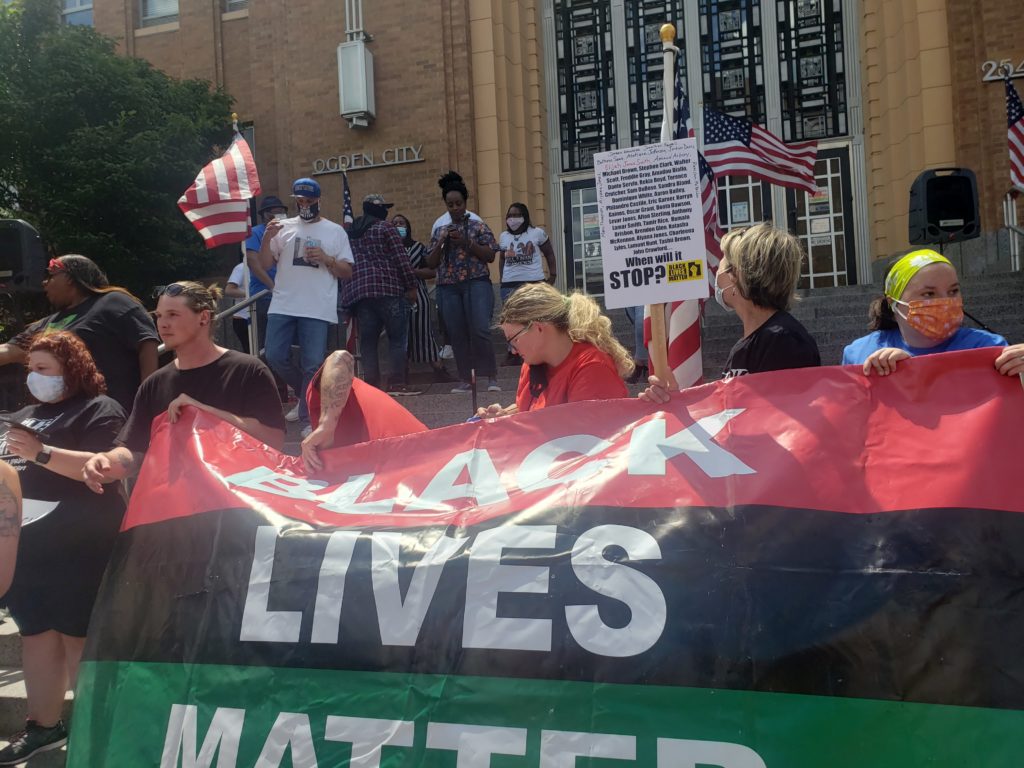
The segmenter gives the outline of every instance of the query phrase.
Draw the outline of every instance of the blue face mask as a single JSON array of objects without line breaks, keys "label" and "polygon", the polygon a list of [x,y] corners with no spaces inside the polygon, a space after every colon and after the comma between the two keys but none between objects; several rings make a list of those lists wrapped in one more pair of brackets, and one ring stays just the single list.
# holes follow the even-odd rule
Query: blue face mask
[{"label": "blue face mask", "polygon": [[320,208],[319,201],[311,204],[307,207],[300,205],[298,209],[299,215],[302,220],[307,221],[313,220],[319,216]]},{"label": "blue face mask", "polygon": [[408,231],[407,227],[402,226],[398,226],[397,229],[399,236],[404,239],[408,235]]}]

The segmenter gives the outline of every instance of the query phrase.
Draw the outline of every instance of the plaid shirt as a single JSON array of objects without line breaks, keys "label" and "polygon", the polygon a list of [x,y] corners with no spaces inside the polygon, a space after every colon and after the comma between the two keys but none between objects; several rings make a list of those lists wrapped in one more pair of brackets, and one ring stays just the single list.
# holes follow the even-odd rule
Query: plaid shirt
[{"label": "plaid shirt", "polygon": [[404,245],[396,227],[388,221],[378,221],[363,233],[361,237],[353,237],[350,230],[349,238],[355,261],[352,278],[343,283],[341,301],[344,306],[351,306],[363,299],[400,296],[410,289],[415,289],[418,284]]},{"label": "plaid shirt", "polygon": [[[442,255],[437,271],[437,284],[453,284],[481,278],[491,279],[489,265],[472,256],[464,244],[457,245],[449,240],[442,248]],[[490,229],[482,221],[470,220],[459,226],[464,237],[488,248],[493,251],[498,251],[499,247]],[[433,250],[445,229],[441,227],[434,235],[428,248],[428,252]]]}]

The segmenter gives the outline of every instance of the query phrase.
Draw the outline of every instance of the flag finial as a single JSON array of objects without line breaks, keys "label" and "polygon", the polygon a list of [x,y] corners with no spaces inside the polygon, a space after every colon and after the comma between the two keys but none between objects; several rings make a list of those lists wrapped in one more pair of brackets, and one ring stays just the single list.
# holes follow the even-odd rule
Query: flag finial
[{"label": "flag finial", "polygon": [[238,122],[238,115],[236,112],[232,112],[231,116],[233,129],[237,134],[239,129]]},{"label": "flag finial", "polygon": [[666,23],[660,27],[660,38],[663,43],[674,43],[676,36],[676,29],[674,25],[670,23]]}]

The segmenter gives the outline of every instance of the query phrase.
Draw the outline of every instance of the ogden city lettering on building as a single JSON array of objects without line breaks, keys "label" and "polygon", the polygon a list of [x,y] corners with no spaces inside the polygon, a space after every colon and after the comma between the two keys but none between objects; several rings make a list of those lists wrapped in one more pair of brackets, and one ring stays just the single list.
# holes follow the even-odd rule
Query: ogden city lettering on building
[{"label": "ogden city lettering on building", "polygon": [[313,175],[320,175],[344,172],[383,166],[423,162],[422,151],[422,145],[394,147],[385,149],[378,155],[373,152],[356,152],[323,158],[313,160]]}]

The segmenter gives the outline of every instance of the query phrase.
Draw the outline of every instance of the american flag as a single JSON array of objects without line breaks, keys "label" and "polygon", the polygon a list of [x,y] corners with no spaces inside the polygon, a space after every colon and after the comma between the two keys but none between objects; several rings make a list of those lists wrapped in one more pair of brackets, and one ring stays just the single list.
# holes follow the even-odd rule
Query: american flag
[{"label": "american flag", "polygon": [[1009,152],[1011,184],[1024,192],[1024,107],[1019,96],[1009,78],[1005,78]]},{"label": "american flag", "polygon": [[766,130],[745,120],[705,108],[703,117],[705,156],[717,175],[722,176],[734,175],[751,176],[776,185],[802,189],[813,195],[817,190],[814,171],[817,154],[817,142],[812,141],[787,144]]},{"label": "american flag", "polygon": [[344,228],[348,229],[350,225],[354,222],[354,218],[351,194],[347,176],[347,173],[343,173],[343,219],[342,223]]},{"label": "american flag", "polygon": [[261,190],[255,163],[247,143],[240,134],[236,134],[231,146],[223,155],[206,165],[178,201],[178,206],[204,239],[207,248],[244,241],[249,235],[249,199],[258,196]]},{"label": "american flag", "polygon": [[[703,376],[701,348],[701,332],[702,300],[688,300],[670,303],[666,309],[667,320],[668,362],[680,389],[700,384]],[[719,225],[718,213],[717,186],[714,173],[703,154],[698,153],[706,257],[709,275],[713,278],[721,257],[720,243],[723,233]],[[684,93],[680,75],[677,68],[674,88],[675,110],[674,139],[693,137],[694,133],[688,101]],[[649,343],[651,336],[651,318],[645,315],[644,324],[645,343]]]}]

